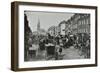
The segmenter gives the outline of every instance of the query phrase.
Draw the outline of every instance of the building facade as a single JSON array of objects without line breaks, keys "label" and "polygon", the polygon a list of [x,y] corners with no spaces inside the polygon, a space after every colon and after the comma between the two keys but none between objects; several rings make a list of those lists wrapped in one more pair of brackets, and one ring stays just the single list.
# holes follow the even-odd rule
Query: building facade
[{"label": "building facade", "polygon": [[68,22],[64,20],[60,22],[58,26],[59,26],[59,32],[61,35],[65,35],[66,31],[67,27],[66,29],[67,23]]},{"label": "building facade", "polygon": [[48,30],[48,32],[51,36],[55,36],[55,26],[51,26]]},{"label": "building facade", "polygon": [[69,31],[73,34],[80,33],[85,33],[90,34],[90,14],[75,14],[67,21],[65,29],[67,30],[65,30],[66,32],[67,35]]},{"label": "building facade", "polygon": [[52,26],[48,29],[48,33],[52,36],[58,36],[59,34],[59,26]]},{"label": "building facade", "polygon": [[28,59],[28,54],[27,53],[29,48],[32,43],[31,42],[32,32],[29,26],[29,23],[27,19],[27,15],[25,13],[24,15],[24,48],[25,46],[24,53],[24,60],[27,61],[28,60],[27,57]]},{"label": "building facade", "polygon": [[59,26],[55,26],[55,36],[58,36],[59,34],[59,29],[60,31]]}]

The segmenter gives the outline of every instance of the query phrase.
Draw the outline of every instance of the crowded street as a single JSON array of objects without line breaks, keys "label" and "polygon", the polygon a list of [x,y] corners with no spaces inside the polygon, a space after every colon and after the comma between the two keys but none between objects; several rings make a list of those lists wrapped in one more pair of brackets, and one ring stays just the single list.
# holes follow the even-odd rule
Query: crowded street
[{"label": "crowded street", "polygon": [[[90,34],[90,19],[89,21],[90,15],[88,14],[71,14],[69,17],[69,19],[60,21],[58,24],[54,25],[55,24],[49,25],[44,25],[48,27],[49,28],[46,28],[42,27],[45,26],[41,23],[40,19],[38,19],[36,24],[36,28],[33,32],[31,29],[28,24],[27,15],[25,15],[25,27],[26,25],[25,32],[26,30],[25,35],[25,42],[24,46],[25,44],[24,56],[25,61],[40,61],[44,60],[42,61],[53,60],[62,60],[79,59],[89,59],[91,57],[90,52],[90,41],[91,43],[90,38],[91,40],[90,36],[91,32]],[[49,18],[49,14],[47,17]],[[75,18],[77,17],[78,19]]]}]

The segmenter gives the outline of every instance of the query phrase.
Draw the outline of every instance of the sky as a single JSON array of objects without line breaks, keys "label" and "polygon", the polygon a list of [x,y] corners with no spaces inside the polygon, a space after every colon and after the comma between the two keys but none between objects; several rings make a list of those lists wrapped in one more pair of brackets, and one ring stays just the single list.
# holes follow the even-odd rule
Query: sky
[{"label": "sky", "polygon": [[74,13],[66,13],[52,12],[43,12],[29,11],[25,11],[25,13],[27,16],[29,23],[30,29],[31,27],[32,32],[37,31],[37,25],[39,21],[40,23],[40,28],[46,30],[47,31],[50,26],[58,26],[58,25],[61,21],[66,20],[66,21],[71,18],[72,15],[73,17]]}]

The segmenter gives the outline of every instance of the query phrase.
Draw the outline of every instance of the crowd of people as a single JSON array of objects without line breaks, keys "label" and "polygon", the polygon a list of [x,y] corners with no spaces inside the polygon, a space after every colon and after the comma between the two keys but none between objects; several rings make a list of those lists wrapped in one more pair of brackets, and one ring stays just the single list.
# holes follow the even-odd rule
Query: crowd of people
[{"label": "crowd of people", "polygon": [[71,33],[67,35],[65,35],[51,36],[48,32],[47,36],[40,38],[42,37],[38,37],[38,42],[39,40],[38,45],[39,46],[35,46],[38,44],[34,43],[33,46],[37,48],[37,49],[32,50],[34,51],[30,50],[30,52],[31,58],[34,53],[36,57],[36,51],[38,48],[38,52],[39,50],[42,51],[46,51],[45,54],[45,59],[48,60],[52,58],[54,58],[56,60],[63,59],[63,56],[62,51],[65,49],[67,49],[71,47],[72,46],[76,49],[77,49],[81,52],[80,55],[80,56],[83,55],[85,59],[86,58],[90,58],[90,35],[85,33],[71,34]]},{"label": "crowd of people", "polygon": [[47,54],[49,55],[50,54],[54,56],[56,60],[57,58],[58,60],[58,55],[61,55],[62,51],[62,50],[67,49],[71,46],[74,46],[75,49],[79,49],[81,51],[80,55],[84,55],[84,58],[90,58],[90,38],[89,34],[83,33],[79,33],[81,34],[76,34],[72,35],[74,34],[69,34],[64,36],[64,35],[55,36],[51,36],[49,33],[47,37],[40,39],[40,43],[39,44],[40,50],[47,50]]}]

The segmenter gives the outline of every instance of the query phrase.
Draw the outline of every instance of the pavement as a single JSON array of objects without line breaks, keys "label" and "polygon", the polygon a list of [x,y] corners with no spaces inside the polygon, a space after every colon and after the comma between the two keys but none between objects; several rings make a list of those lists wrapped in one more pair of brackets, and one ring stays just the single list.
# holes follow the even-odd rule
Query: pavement
[{"label": "pavement", "polygon": [[[59,60],[64,60],[77,59],[84,59],[84,56],[79,54],[81,54],[81,51],[79,49],[75,49],[72,45],[71,47],[63,49],[61,54],[59,54],[59,58],[58,56]],[[47,58],[45,54],[46,54],[46,51],[39,51],[39,55],[38,53],[37,57],[30,58],[29,61],[38,61],[51,60],[55,60],[55,58],[51,56],[48,56],[48,60]]]},{"label": "pavement", "polygon": [[80,53],[81,55],[81,51],[78,49],[76,49],[72,46],[63,50],[62,54],[64,54],[63,59],[69,59],[67,60],[72,59],[84,59],[84,58],[83,54],[81,57]]}]

